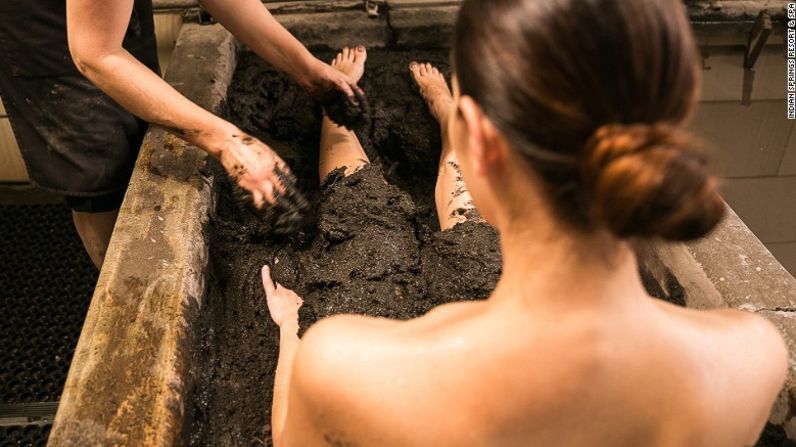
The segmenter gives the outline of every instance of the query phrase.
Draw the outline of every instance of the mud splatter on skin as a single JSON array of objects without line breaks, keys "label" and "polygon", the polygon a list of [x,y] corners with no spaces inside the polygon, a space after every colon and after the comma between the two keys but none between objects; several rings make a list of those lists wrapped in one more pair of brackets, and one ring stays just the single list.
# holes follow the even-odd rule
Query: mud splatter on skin
[{"label": "mud splatter on skin", "polygon": [[[489,227],[468,222],[440,234],[433,197],[441,146],[439,126],[429,112],[406,69],[411,60],[429,60],[445,68],[449,56],[444,52],[387,52],[376,50],[369,53],[368,68],[361,83],[372,103],[373,127],[356,133],[373,164],[345,178],[338,169],[321,187],[318,181],[318,152],[322,115],[317,103],[304,91],[251,55],[243,54],[229,92],[227,115],[234,123],[275,150],[296,172],[296,185],[307,195],[307,213],[296,232],[284,235],[234,198],[235,183],[224,175],[215,175],[218,193],[217,210],[209,228],[211,269],[210,291],[203,303],[199,342],[193,352],[196,384],[187,426],[186,443],[190,445],[251,446],[256,438],[270,444],[270,415],[274,373],[278,352],[278,329],[270,320],[258,273],[263,264],[271,265],[275,280],[295,290],[306,302],[299,312],[302,332],[321,317],[347,312],[403,319],[418,317],[437,305],[455,300],[484,298],[491,292],[499,275],[501,263],[497,234]],[[335,53],[319,53],[321,60],[330,60]]]},{"label": "mud splatter on skin", "polygon": [[161,125],[158,127],[161,127],[167,131],[181,138],[186,138],[190,136],[198,135],[200,132],[196,130],[189,130],[170,125]]},{"label": "mud splatter on skin", "polygon": [[237,164],[235,165],[234,165],[229,173],[232,177],[236,179],[236,180],[243,176],[248,172],[243,165]]}]

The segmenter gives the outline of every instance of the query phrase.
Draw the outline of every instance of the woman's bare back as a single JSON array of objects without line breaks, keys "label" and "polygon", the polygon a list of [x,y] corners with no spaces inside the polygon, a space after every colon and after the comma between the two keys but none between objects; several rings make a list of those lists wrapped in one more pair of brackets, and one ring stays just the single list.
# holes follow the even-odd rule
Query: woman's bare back
[{"label": "woman's bare back", "polygon": [[[786,352],[775,329],[759,317],[739,312],[687,310],[645,298],[623,312],[579,309],[555,318],[518,309],[516,302],[488,302],[458,303],[440,307],[419,320],[396,322],[342,316],[322,322],[308,333],[298,354],[292,383],[307,400],[293,397],[289,409],[305,416],[288,418],[302,427],[287,427],[289,445],[424,446],[629,445],[753,445],[771,409],[766,407],[777,392],[785,373]],[[761,352],[760,348],[774,346],[773,352]]]}]

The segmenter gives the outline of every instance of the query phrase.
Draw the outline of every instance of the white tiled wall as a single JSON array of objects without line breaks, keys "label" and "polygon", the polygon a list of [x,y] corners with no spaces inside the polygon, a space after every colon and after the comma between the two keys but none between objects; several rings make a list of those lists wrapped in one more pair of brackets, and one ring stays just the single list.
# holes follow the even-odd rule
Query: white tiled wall
[{"label": "white tiled wall", "polygon": [[777,242],[773,243],[768,243],[767,246],[772,253],[790,272],[796,276],[796,251],[796,242]]},{"label": "white tiled wall", "polygon": [[785,98],[786,93],[784,47],[780,45],[771,45],[765,49],[757,63],[753,76],[751,104],[741,105],[745,77],[751,75],[743,69],[743,47],[703,48],[704,63],[703,72],[704,81],[702,101],[692,123],[692,129],[710,145],[714,159],[723,178],[722,192],[726,200],[748,226],[790,272],[796,274],[796,125],[786,117]]},{"label": "white tiled wall", "polygon": [[796,243],[796,176],[769,177],[735,178],[725,180],[722,189],[727,200],[749,228],[765,243]]},{"label": "white tiled wall", "polygon": [[794,121],[787,120],[784,108],[784,100],[757,100],[748,106],[743,106],[737,101],[709,101],[701,103],[693,119],[692,126],[709,145],[713,151],[720,173],[726,177],[753,177],[778,175],[792,132]]}]

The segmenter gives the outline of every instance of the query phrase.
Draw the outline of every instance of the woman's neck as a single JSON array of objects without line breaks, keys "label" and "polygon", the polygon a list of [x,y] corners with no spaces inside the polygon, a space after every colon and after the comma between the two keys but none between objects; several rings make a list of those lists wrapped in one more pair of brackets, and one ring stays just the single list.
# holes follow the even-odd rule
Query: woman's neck
[{"label": "woman's neck", "polygon": [[503,256],[503,274],[491,299],[495,301],[520,300],[537,308],[541,306],[553,309],[560,307],[570,308],[574,305],[598,306],[603,307],[636,301],[647,295],[638,274],[636,257],[629,243],[618,240],[604,233],[581,234],[556,228],[552,225],[540,225],[518,229],[508,228],[501,231],[501,245]]}]

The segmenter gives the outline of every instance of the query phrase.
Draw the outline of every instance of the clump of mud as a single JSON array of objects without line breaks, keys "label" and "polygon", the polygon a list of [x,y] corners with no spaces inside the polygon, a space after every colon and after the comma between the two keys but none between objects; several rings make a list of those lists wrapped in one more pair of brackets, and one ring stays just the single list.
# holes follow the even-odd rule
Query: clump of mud
[{"label": "clump of mud", "polygon": [[[319,319],[333,314],[350,313],[404,319],[420,316],[435,306],[455,300],[485,298],[494,288],[502,266],[496,232],[486,225],[469,222],[439,233],[433,198],[441,142],[438,127],[411,80],[407,67],[412,60],[431,62],[448,71],[448,52],[370,51],[365,77],[360,84],[370,100],[372,123],[356,132],[373,164],[346,178],[335,172],[320,186],[318,178],[318,152],[322,114],[319,106],[299,88],[249,53],[243,54],[229,91],[227,116],[242,129],[271,146],[289,164],[309,202],[308,213],[298,231],[286,234],[274,231],[274,224],[241,206],[234,193],[235,185],[217,165],[212,167],[219,196],[210,227],[211,287],[202,309],[200,339],[194,350],[194,394],[185,436],[187,445],[270,445],[270,415],[274,373],[278,351],[278,328],[270,321],[259,276],[261,265],[270,264],[276,281],[295,290],[306,301],[299,315],[302,331]],[[334,52],[317,54],[323,61],[333,58]]]},{"label": "clump of mud", "polygon": [[277,178],[284,189],[283,193],[277,192],[274,204],[265,204],[260,208],[255,207],[251,194],[235,184],[231,185],[232,195],[236,198],[237,212],[243,216],[247,216],[249,221],[254,225],[255,231],[263,237],[269,234],[280,235],[289,235],[301,231],[303,225],[308,224],[309,203],[304,196],[303,192],[298,188],[296,179],[292,174],[283,172],[277,166],[276,171]]},{"label": "clump of mud", "polygon": [[354,89],[354,98],[350,98],[342,92],[338,90],[333,90],[326,93],[321,97],[321,103],[325,111],[331,120],[337,124],[350,130],[359,130],[365,127],[370,121],[370,107],[366,95],[361,91]]}]

